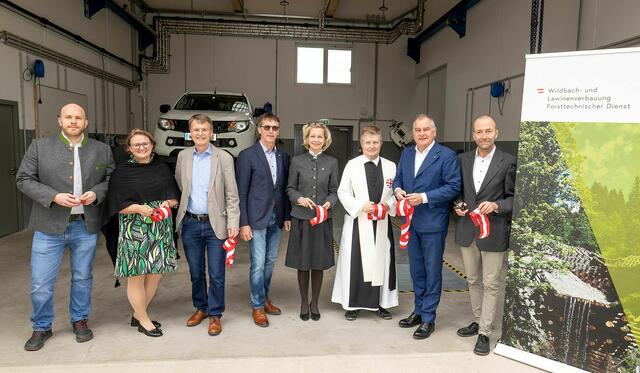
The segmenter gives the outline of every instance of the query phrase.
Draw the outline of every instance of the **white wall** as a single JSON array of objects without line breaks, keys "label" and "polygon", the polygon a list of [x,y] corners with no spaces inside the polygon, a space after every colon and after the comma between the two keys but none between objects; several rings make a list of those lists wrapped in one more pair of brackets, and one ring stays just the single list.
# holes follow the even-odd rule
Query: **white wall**
[{"label": "white wall", "polygon": [[[524,72],[524,56],[529,50],[530,1],[495,0],[484,0],[468,11],[466,35],[461,40],[453,30],[446,28],[421,45],[421,63],[417,65],[415,70],[416,76],[421,76],[443,65],[447,66],[446,110],[445,117],[445,137],[439,139],[446,142],[463,141],[465,137],[465,126],[467,91],[471,88]],[[579,0],[565,0],[561,1],[547,1],[545,10],[543,48],[544,52],[567,50],[575,49],[577,37],[578,13]],[[511,93],[507,96],[503,114],[499,114],[494,101],[491,114],[495,116],[500,127],[502,140],[517,140],[522,95],[521,90],[522,78],[511,80]],[[472,117],[487,113],[489,105],[488,87],[475,92],[474,108]],[[427,14],[430,11],[431,2],[427,2]]]},{"label": "white wall", "polygon": [[[447,73],[445,135],[439,141],[454,142],[465,141],[465,118],[470,122],[472,118],[488,112],[489,104],[489,86],[473,91],[473,110],[467,110],[467,93],[469,89],[524,72],[525,56],[529,51],[530,21],[530,1],[483,0],[468,12],[466,36],[461,39],[450,29],[445,28],[421,46],[421,63],[415,67],[415,76],[419,77],[443,65],[447,65]],[[636,22],[640,11],[640,2],[636,0],[556,0],[545,2],[543,38],[543,52],[567,51],[596,48],[640,35],[640,23]],[[519,77],[506,82],[511,89],[507,95],[503,115],[498,112],[496,99],[492,100],[491,113],[497,119],[501,132],[501,141],[518,141],[523,79]],[[458,2],[453,0],[446,2],[426,2],[425,27]],[[467,128],[466,138],[470,139]]]},{"label": "white wall", "polygon": [[[36,59],[42,59],[45,64],[45,76],[41,81],[42,85],[85,95],[88,100],[87,115],[91,132],[127,133],[128,116],[132,118],[129,122],[134,126],[142,126],[141,98],[134,89],[131,94],[131,104],[127,104],[127,88],[95,78],[87,74],[0,43],[0,74],[3,78],[3,82],[0,86],[0,99],[18,101],[19,107],[20,127],[24,129],[35,129],[35,110],[37,98],[34,94],[34,80],[26,81],[22,79],[24,69]],[[131,27],[110,11],[104,9],[95,14],[91,19],[85,18],[83,0],[32,1],[25,0],[13,0],[16,4],[74,33],[122,58],[136,64],[138,55],[133,53],[132,39],[136,34]],[[131,68],[110,59],[52,30],[43,27],[33,21],[19,15],[4,7],[0,7],[0,31],[7,31],[58,52],[65,56],[73,58],[128,80],[135,78]],[[40,118],[40,121],[55,121],[55,118]],[[126,108],[131,108],[132,116]]]},{"label": "white wall", "polygon": [[[283,127],[280,135],[284,138],[294,138],[293,125],[323,118],[340,118],[335,123],[356,126],[358,118],[374,116],[375,44],[352,44],[352,86],[331,86],[300,84],[295,83],[296,57],[296,48],[301,42],[285,40],[193,35],[171,35],[170,44],[170,72],[166,74],[150,74],[149,79],[149,128],[155,127],[160,114],[158,110],[159,105],[165,103],[173,104],[184,91],[209,90],[216,88],[221,91],[242,92],[248,95],[254,106],[261,106],[268,101],[274,105],[274,110],[281,119]],[[392,45],[379,45],[378,90],[377,118],[383,120],[396,119],[409,123],[417,112],[426,108],[426,88],[414,78],[414,63],[406,54],[406,40],[405,36]],[[386,130],[387,122],[380,122],[381,127]],[[353,137],[357,138],[356,130]]]}]

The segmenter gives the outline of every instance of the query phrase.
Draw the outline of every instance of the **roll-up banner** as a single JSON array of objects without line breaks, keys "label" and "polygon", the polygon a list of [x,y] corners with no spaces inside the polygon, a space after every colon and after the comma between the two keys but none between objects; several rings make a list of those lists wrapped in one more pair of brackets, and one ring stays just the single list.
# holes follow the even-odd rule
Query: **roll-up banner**
[{"label": "roll-up banner", "polygon": [[529,55],[526,62],[514,207],[502,337],[494,352],[551,371],[640,372],[638,345],[640,338],[640,48]]}]

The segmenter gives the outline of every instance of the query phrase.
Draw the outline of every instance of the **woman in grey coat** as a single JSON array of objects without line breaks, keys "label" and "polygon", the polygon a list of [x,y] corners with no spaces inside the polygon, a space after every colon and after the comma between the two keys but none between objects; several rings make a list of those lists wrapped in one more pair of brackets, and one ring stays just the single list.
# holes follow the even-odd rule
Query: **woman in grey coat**
[{"label": "woman in grey coat", "polygon": [[[339,176],[338,159],[322,153],[331,145],[331,133],[325,125],[317,122],[313,122],[303,126],[303,137],[304,145],[309,151],[293,157],[290,165],[287,192],[293,207],[291,213],[292,226],[287,251],[285,265],[298,270],[298,281],[301,297],[300,317],[304,322],[310,317],[314,320],[319,320],[320,314],[318,307],[318,299],[321,287],[324,270],[331,268],[335,264],[333,246],[331,211],[338,201],[337,193]],[[328,210],[328,216],[327,220],[312,227],[310,220],[316,217],[316,206],[321,206]],[[311,302],[309,304],[308,293],[310,278],[312,290]]]}]

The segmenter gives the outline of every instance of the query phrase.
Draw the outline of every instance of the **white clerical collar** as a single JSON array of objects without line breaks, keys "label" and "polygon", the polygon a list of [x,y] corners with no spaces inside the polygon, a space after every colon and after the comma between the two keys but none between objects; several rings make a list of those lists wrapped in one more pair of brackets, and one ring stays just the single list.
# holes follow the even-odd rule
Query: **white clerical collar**
[{"label": "white clerical collar", "polygon": [[479,158],[487,160],[492,158],[495,152],[496,148],[496,146],[494,145],[492,150],[487,156],[483,157],[479,155],[478,149],[476,149],[475,156],[476,159]]},{"label": "white clerical collar", "polygon": [[379,156],[372,160],[371,160],[367,157],[363,155],[365,161],[364,163],[370,162],[374,163],[377,167],[380,161],[380,157]]},{"label": "white clerical collar", "polygon": [[419,151],[417,144],[415,147],[416,152],[422,155],[424,155],[428,153],[432,148],[435,144],[435,139],[423,152]]}]

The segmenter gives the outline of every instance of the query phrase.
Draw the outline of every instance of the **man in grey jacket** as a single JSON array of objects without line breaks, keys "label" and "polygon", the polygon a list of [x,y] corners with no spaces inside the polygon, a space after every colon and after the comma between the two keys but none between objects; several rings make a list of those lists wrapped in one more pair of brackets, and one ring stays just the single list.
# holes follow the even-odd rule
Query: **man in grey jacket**
[{"label": "man in grey jacket", "polygon": [[28,351],[36,351],[43,347],[46,340],[52,336],[51,328],[54,317],[54,289],[65,247],[70,248],[71,276],[70,319],[75,337],[79,343],[91,340],[94,335],[87,325],[91,304],[92,270],[97,240],[102,218],[102,203],[106,196],[109,176],[115,167],[110,147],[85,135],[84,131],[88,124],[84,109],[77,104],[71,103],[61,109],[58,120],[61,130],[58,135],[34,140],[22,160],[17,176],[17,187],[33,201],[29,226],[35,229],[32,245],[31,267],[32,277],[31,293],[33,334],[23,347]]}]

